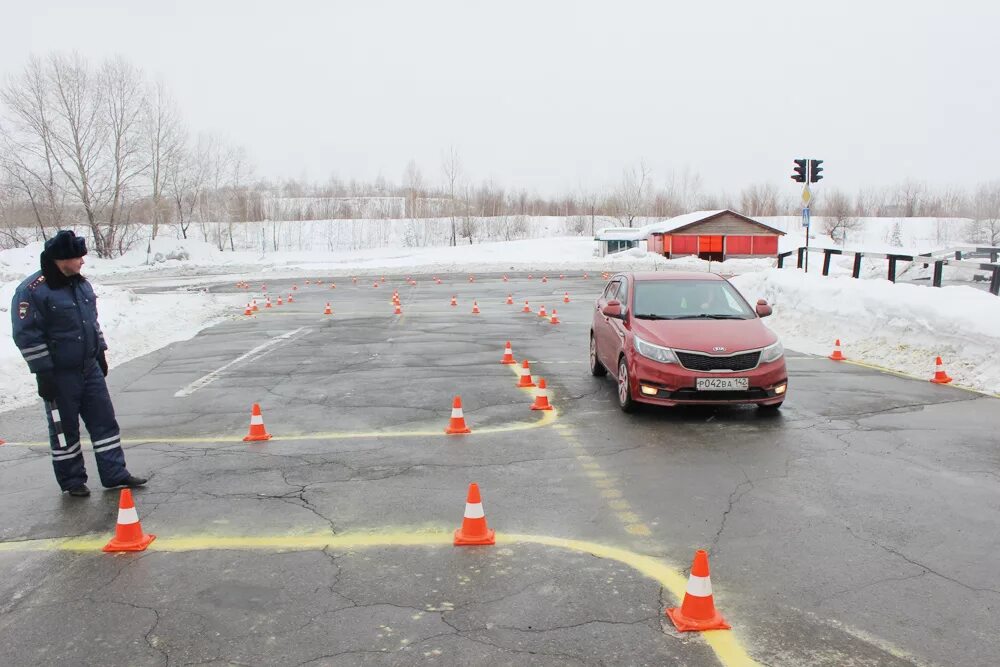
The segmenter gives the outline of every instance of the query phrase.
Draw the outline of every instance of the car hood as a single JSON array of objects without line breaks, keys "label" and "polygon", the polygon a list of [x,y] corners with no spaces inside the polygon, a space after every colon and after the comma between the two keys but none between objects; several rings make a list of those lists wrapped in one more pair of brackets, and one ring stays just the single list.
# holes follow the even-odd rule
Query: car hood
[{"label": "car hood", "polygon": [[[777,341],[777,336],[764,325],[759,318],[743,320],[640,320],[631,318],[632,331],[646,342],[666,347],[701,352],[708,354],[730,354],[745,350],[765,347]],[[726,350],[717,350],[716,347],[724,347]]]}]

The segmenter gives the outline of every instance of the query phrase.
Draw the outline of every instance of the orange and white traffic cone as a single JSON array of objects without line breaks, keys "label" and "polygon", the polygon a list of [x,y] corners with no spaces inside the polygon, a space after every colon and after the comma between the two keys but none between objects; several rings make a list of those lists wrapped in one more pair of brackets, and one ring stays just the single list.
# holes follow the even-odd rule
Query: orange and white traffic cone
[{"label": "orange and white traffic cone", "polygon": [[565,279],[565,275],[564,274],[560,274],[559,279],[560,277],[560,281],[561,280]]},{"label": "orange and white traffic cone", "polygon": [[253,311],[250,303],[248,302],[245,309],[244,314],[246,316],[251,316],[253,313]]},{"label": "orange and white traffic cone", "polygon": [[297,292],[298,288],[297,284],[293,283],[292,290]]},{"label": "orange and white traffic cone", "polygon": [[266,297],[265,308],[267,309],[272,308],[272,304],[270,298],[268,297]]},{"label": "orange and white traffic cone", "polygon": [[520,370],[520,378],[517,387],[520,388],[530,388],[536,386],[532,379],[529,362],[526,358],[522,363],[522,366]]},{"label": "orange and white traffic cone", "polygon": [[846,356],[842,352],[840,339],[836,339],[834,349],[828,358],[832,360],[841,361],[846,360]]},{"label": "orange and white traffic cone", "polygon": [[378,281],[374,281],[372,287],[374,288],[378,288],[379,286],[379,285]]},{"label": "orange and white traffic cone", "polygon": [[469,487],[462,525],[454,534],[454,546],[495,545],[495,531],[488,528],[479,489],[477,483],[471,483]]},{"label": "orange and white traffic cone", "polygon": [[570,303],[570,299],[568,293],[569,292],[564,292],[563,303]]},{"label": "orange and white traffic cone", "polygon": [[311,283],[312,282],[308,279],[306,279],[304,283],[306,285],[310,285]]},{"label": "orange and white traffic cone", "polygon": [[453,295],[451,298],[450,305],[454,307],[457,306],[457,297]]},{"label": "orange and white traffic cone", "polygon": [[478,306],[477,301],[474,300],[474,304],[472,310],[472,314],[480,314],[480,310]]},{"label": "orange and white traffic cone", "polygon": [[505,282],[508,282],[508,276],[505,274],[504,274],[502,279],[504,283]]},{"label": "orange and white traffic cone", "polygon": [[443,284],[442,280],[438,278],[436,278],[435,281],[436,284],[439,285]]},{"label": "orange and white traffic cone", "polygon": [[669,608],[665,612],[679,631],[698,631],[724,629],[731,629],[715,607],[710,578],[708,555],[704,550],[698,550],[695,554],[684,599],[680,608]]},{"label": "orange and white traffic cone", "polygon": [[934,376],[930,381],[937,384],[946,384],[952,382],[954,379],[947,375],[946,371],[944,369],[941,357],[937,356],[935,361],[936,369]]},{"label": "orange and white traffic cone", "polygon": [[130,488],[125,488],[120,491],[119,508],[115,536],[104,546],[102,550],[109,553],[120,552],[133,552],[144,551],[156,536],[149,534],[144,534],[135,507]]},{"label": "orange and white traffic cone", "polygon": [[279,295],[276,302],[277,307],[278,306],[282,306],[283,304],[283,300]]},{"label": "orange and white traffic cone", "polygon": [[252,303],[252,312],[259,312],[258,304],[256,299],[253,299],[251,303]]},{"label": "orange and white traffic cone", "polygon": [[272,436],[266,431],[263,420],[261,410],[259,404],[254,403],[252,407],[252,413],[248,435],[243,438],[243,442],[262,441],[270,440]]},{"label": "orange and white traffic cone", "polygon": [[546,382],[544,378],[540,378],[537,387],[535,394],[535,401],[530,407],[531,411],[540,410],[549,411],[553,409],[548,400],[548,394]]},{"label": "orange and white traffic cone", "polygon": [[292,294],[289,294],[286,302],[290,304],[294,302],[294,298]]},{"label": "orange and white traffic cone", "polygon": [[332,315],[333,313],[330,302],[327,302],[324,311],[323,315]]},{"label": "orange and white traffic cone", "polygon": [[538,314],[538,316],[543,318],[547,317],[547,313],[544,305],[541,305]]},{"label": "orange and white traffic cone", "polygon": [[397,302],[394,306],[394,315],[402,315],[401,304]]},{"label": "orange and white traffic cone", "polygon": [[506,300],[506,304],[509,305],[513,305],[513,301],[512,294],[508,294],[508,296]]},{"label": "orange and white traffic cone", "polygon": [[460,396],[454,396],[453,405],[449,426],[445,430],[445,434],[467,434],[471,432],[465,421],[461,400]]},{"label": "orange and white traffic cone", "polygon": [[547,283],[548,282],[547,278],[548,277],[543,275],[541,282],[543,283]]},{"label": "orange and white traffic cone", "polygon": [[522,312],[527,313],[532,313],[528,300],[525,300],[524,306],[522,310]]},{"label": "orange and white traffic cone", "polygon": [[555,325],[560,324],[560,320],[558,318],[557,312],[555,308],[554,307],[550,320],[550,324]]},{"label": "orange and white traffic cone", "polygon": [[352,278],[352,282],[355,286],[357,284],[358,280],[359,279],[355,276],[353,276]]},{"label": "orange and white traffic cone", "polygon": [[516,360],[514,358],[512,353],[512,349],[510,341],[507,341],[502,359],[500,363],[505,365],[509,365],[516,364]]},{"label": "orange and white traffic cone", "polygon": [[583,275],[583,279],[589,279],[589,277],[588,273],[585,272]]},{"label": "orange and white traffic cone", "polygon": [[330,289],[336,289],[336,284],[332,282],[331,281],[329,288]]},{"label": "orange and white traffic cone", "polygon": [[527,277],[529,280],[533,279],[533,275],[529,273]]}]

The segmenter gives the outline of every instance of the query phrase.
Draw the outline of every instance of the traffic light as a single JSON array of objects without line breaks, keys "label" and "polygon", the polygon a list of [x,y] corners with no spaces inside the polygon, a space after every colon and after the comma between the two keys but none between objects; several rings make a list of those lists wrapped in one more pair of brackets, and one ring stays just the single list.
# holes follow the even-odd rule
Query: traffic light
[{"label": "traffic light", "polygon": [[816,183],[824,177],[820,174],[823,170],[821,166],[824,160],[814,160],[816,159],[810,161],[810,174],[809,183]]},{"label": "traffic light", "polygon": [[794,159],[795,166],[793,175],[791,176],[792,180],[802,183],[807,182],[807,165],[809,161],[806,159]]}]

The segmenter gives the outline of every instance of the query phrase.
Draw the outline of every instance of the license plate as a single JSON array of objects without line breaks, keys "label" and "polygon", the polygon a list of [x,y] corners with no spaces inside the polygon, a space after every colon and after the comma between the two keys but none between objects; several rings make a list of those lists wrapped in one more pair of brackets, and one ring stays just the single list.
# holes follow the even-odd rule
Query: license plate
[{"label": "license plate", "polygon": [[749,390],[749,378],[721,377],[719,378],[696,378],[696,389],[700,391],[729,391],[740,390],[744,391]]}]

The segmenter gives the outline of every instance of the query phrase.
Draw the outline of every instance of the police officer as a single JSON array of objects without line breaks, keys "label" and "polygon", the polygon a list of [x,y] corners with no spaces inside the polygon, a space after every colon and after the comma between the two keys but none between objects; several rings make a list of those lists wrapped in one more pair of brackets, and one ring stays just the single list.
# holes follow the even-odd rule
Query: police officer
[{"label": "police officer", "polygon": [[97,318],[96,297],[90,284],[80,273],[87,251],[85,239],[63,229],[47,241],[40,256],[41,270],[28,277],[16,289],[12,303],[13,339],[37,379],[38,394],[46,404],[52,460],[56,478],[62,490],[75,498],[90,495],[80,441],[79,417],[83,418],[91,439],[102,484],[106,487],[126,486],[132,488],[144,485],[147,480],[130,474],[126,467],[119,429],[105,379],[108,369],[105,353],[107,346]]}]

